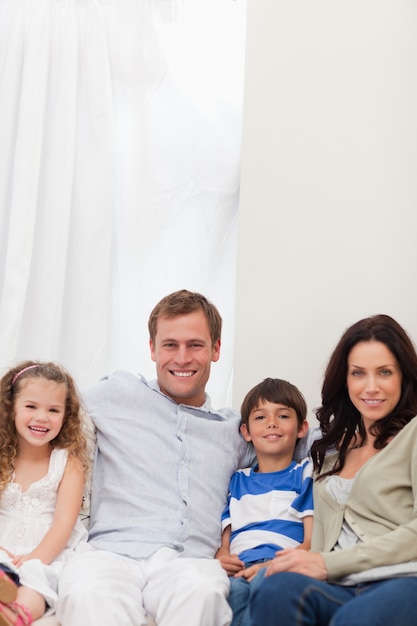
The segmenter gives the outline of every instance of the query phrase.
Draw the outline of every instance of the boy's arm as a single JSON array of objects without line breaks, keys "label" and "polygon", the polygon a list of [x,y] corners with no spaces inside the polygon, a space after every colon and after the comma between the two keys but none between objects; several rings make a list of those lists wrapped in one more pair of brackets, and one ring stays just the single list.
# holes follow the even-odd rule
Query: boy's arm
[{"label": "boy's arm", "polygon": [[314,519],[312,515],[303,517],[304,533],[304,539],[302,543],[298,545],[296,549],[310,550],[311,546],[311,542],[313,526],[313,521]]},{"label": "boy's arm", "polygon": [[52,562],[65,547],[68,542],[78,517],[81,507],[84,484],[84,471],[82,465],[79,460],[69,456],[62,480],[59,486],[54,517],[51,527],[40,543],[30,554],[15,556],[14,564],[18,567],[25,561],[31,559],[40,559],[43,563],[48,564]]},{"label": "boy's arm", "polygon": [[240,560],[236,554],[230,554],[230,547],[231,527],[230,523],[224,530],[222,534],[222,540],[220,548],[216,551],[215,558],[219,560],[223,568],[227,573],[230,577],[238,572],[244,567],[244,563]]}]

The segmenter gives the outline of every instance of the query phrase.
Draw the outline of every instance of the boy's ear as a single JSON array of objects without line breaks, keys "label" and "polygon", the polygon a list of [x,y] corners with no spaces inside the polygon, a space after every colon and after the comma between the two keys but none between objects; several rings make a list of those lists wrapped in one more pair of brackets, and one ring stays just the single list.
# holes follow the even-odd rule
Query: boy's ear
[{"label": "boy's ear", "polygon": [[297,438],[301,438],[305,436],[309,429],[309,424],[307,420],[304,420],[302,425],[300,426],[298,431]]},{"label": "boy's ear", "polygon": [[241,424],[240,428],[240,432],[241,432],[244,438],[247,442],[251,442],[252,441],[248,428],[246,424]]}]

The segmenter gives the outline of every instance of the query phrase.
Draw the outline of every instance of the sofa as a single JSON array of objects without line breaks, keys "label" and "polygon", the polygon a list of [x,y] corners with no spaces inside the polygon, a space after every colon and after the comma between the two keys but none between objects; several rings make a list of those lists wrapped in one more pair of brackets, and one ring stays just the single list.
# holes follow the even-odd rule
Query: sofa
[{"label": "sofa", "polygon": [[[56,617],[57,616],[47,616],[49,617],[44,617],[33,622],[33,626],[60,626],[59,622]],[[146,626],[156,626],[154,622],[151,618],[147,618]],[[80,625],[78,626],[82,626],[84,625]]]},{"label": "sofa", "polygon": [[[33,622],[33,626],[60,626],[59,622],[56,617],[57,616],[47,616],[49,617],[44,617]],[[147,618],[146,626],[156,626],[154,622],[151,618]],[[84,625],[80,625],[78,626],[82,626]]]}]

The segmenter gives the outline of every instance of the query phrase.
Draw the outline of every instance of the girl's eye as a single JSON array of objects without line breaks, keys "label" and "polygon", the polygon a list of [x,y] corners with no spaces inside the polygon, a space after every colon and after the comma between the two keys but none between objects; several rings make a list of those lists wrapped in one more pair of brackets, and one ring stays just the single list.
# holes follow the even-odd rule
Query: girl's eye
[{"label": "girl's eye", "polygon": [[351,375],[357,377],[362,375],[362,371],[360,370],[355,370],[351,372]]},{"label": "girl's eye", "polygon": [[390,371],[392,370],[385,369],[384,370],[380,370],[382,371],[380,372],[382,376],[390,376],[392,372]]}]

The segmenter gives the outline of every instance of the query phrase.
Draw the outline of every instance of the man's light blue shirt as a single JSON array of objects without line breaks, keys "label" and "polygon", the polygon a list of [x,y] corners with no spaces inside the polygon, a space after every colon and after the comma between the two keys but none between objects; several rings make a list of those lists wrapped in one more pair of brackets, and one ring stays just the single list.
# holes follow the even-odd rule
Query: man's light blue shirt
[{"label": "man's light blue shirt", "polygon": [[198,408],[176,403],[160,391],[156,381],[147,382],[143,377],[119,370],[83,392],[84,404],[97,430],[97,445],[93,476],[90,528],[90,542],[96,547],[138,559],[147,557],[163,546],[174,548],[186,557],[213,557],[221,542],[221,515],[226,503],[230,479],[235,469],[249,466],[254,460],[253,448],[245,442],[239,431],[240,413],[232,409],[212,410],[208,396],[203,406]]}]

